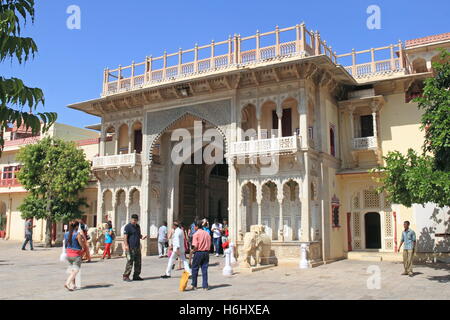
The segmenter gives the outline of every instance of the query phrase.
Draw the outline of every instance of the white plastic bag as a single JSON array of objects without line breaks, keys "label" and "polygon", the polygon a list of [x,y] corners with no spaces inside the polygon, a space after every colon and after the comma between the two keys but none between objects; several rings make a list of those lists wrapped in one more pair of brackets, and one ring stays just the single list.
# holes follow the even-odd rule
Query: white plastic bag
[{"label": "white plastic bag", "polygon": [[65,245],[65,240],[64,238],[63,243],[62,252],[59,259],[61,261],[59,262],[63,262],[67,261],[67,257]]}]

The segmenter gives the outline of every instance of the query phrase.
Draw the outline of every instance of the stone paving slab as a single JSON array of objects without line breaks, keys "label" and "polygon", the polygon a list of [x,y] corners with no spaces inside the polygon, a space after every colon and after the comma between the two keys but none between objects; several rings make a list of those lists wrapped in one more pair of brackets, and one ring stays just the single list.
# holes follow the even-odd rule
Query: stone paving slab
[{"label": "stone paving slab", "polygon": [[[226,278],[222,274],[224,259],[211,256],[209,272],[210,291],[179,292],[178,287],[181,271],[174,271],[171,279],[159,279],[164,272],[168,260],[155,257],[143,257],[142,282],[124,283],[121,278],[125,264],[125,259],[121,258],[102,261],[96,260],[92,263],[82,265],[82,289],[74,292],[68,292],[63,286],[66,276],[67,264],[59,262],[60,248],[49,249],[37,247],[35,251],[21,251],[19,242],[0,240],[0,299],[34,299],[55,300],[78,299],[123,300],[164,300],[168,299],[187,300],[221,300],[244,299],[302,300],[337,299],[355,300],[390,299],[411,299],[450,300],[450,269],[448,265],[441,264],[431,265],[419,265],[414,267],[415,277],[401,276],[402,264],[395,262],[373,262],[344,260],[307,270],[301,270],[295,267],[285,266],[276,267],[252,273],[241,273]],[[367,282],[371,274],[367,273],[368,267],[379,267],[381,289],[368,289]]]}]

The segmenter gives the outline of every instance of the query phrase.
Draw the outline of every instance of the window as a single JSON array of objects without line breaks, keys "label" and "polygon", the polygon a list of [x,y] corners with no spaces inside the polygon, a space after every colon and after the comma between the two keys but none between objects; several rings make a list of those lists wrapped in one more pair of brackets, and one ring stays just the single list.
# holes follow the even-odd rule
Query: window
[{"label": "window", "polygon": [[332,215],[331,218],[332,222],[332,226],[333,228],[337,228],[340,227],[340,219],[339,214],[340,202],[336,195],[334,195],[331,202],[332,206],[331,211]]},{"label": "window", "polygon": [[334,125],[331,125],[330,128],[330,154],[335,157],[336,156],[335,147],[335,132]]},{"label": "window", "polygon": [[365,115],[360,117],[361,133],[361,137],[373,137],[374,135],[373,119],[372,115]]}]

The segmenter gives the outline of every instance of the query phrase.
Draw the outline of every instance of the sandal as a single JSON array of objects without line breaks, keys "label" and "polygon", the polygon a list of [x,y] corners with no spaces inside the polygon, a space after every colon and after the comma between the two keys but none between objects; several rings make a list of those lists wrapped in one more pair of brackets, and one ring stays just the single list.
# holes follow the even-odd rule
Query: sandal
[{"label": "sandal", "polygon": [[68,286],[66,283],[64,286],[67,290],[71,292],[74,291],[72,288],[68,287]]}]

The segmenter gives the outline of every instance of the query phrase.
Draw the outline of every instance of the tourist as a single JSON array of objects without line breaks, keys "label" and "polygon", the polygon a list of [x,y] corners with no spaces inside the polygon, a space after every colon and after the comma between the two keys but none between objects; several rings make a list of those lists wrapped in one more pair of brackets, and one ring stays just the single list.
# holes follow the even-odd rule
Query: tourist
[{"label": "tourist", "polygon": [[189,240],[189,247],[192,248],[192,242],[193,236],[195,232],[195,226],[197,225],[199,218],[200,217],[196,216],[193,222],[190,226],[188,234]]},{"label": "tourist", "polygon": [[222,239],[223,257],[225,257],[225,248],[226,250],[229,246],[229,231],[228,224],[227,220],[224,220],[223,223]]},{"label": "tourist", "polygon": [[78,219],[78,224],[79,222],[80,230],[83,232],[80,232],[82,237],[84,237],[83,245],[83,249],[82,260],[86,260],[87,264],[91,262],[90,250],[89,249],[88,243],[89,237],[87,233],[88,229],[88,226],[80,219]]},{"label": "tourist", "polygon": [[[180,222],[179,225],[180,229],[183,231],[184,239],[183,243],[184,243],[185,254],[184,254],[186,258],[186,255],[189,251],[188,237],[188,233],[184,226],[182,222]],[[178,267],[177,270],[183,270],[182,264],[182,260],[179,258],[177,258],[178,263]]]},{"label": "tourist", "polygon": [[33,243],[33,228],[34,228],[37,226],[33,225],[33,220],[32,218],[28,218],[25,222],[25,238],[24,242],[22,246],[22,250],[26,250],[26,246],[29,241],[30,245],[30,250],[34,250]]},{"label": "tourist", "polygon": [[207,232],[208,232],[209,235],[211,235],[211,231],[209,227],[209,223],[207,219],[205,217],[202,221],[202,229]]},{"label": "tourist", "polygon": [[172,247],[173,245],[172,253],[170,256],[165,274],[160,277],[166,279],[171,277],[171,271],[174,265],[174,261],[178,258],[183,262],[185,271],[191,274],[191,270],[190,270],[188,261],[186,260],[185,253],[185,246],[184,242],[185,238],[183,230],[179,227],[179,223],[175,221],[173,224],[172,229],[174,230],[173,234]]},{"label": "tourist", "polygon": [[105,246],[102,259],[105,259],[106,255],[108,255],[108,258],[106,259],[111,259],[111,247],[113,240],[113,231],[112,227],[109,226],[109,224],[104,224],[108,227],[104,230],[105,240]]},{"label": "tourist", "polygon": [[158,244],[159,258],[167,257],[168,241],[168,233],[167,222],[164,221],[162,226],[159,227],[158,234]]},{"label": "tourist", "polygon": [[65,233],[64,238],[65,245],[66,251],[66,258],[69,263],[69,269],[70,273],[67,279],[65,284],[65,288],[70,291],[74,290],[76,286],[75,281],[77,275],[80,271],[82,260],[82,255],[85,239],[83,235],[78,221],[75,221],[69,224],[69,230]]},{"label": "tourist", "polygon": [[208,290],[208,274],[209,256],[209,252],[211,245],[211,237],[206,231],[202,230],[202,224],[203,223],[199,222],[196,227],[196,231],[193,237],[193,251],[192,276],[192,286],[189,288],[194,291],[197,287],[197,280],[200,267],[202,271],[202,286],[203,290]]},{"label": "tourist", "polygon": [[215,218],[214,223],[211,228],[212,234],[213,234],[213,238],[214,250],[216,254],[216,257],[219,257],[221,240],[222,235],[223,227],[221,223],[220,224],[217,218],[216,220]]},{"label": "tourist", "polygon": [[402,234],[401,241],[398,250],[399,251],[404,242],[403,257],[404,271],[401,275],[409,275],[411,278],[413,275],[413,269],[412,271],[413,259],[416,242],[416,235],[414,231],[409,228],[410,224],[410,221],[404,221],[404,230]]},{"label": "tourist", "polygon": [[140,277],[141,269],[141,245],[140,240],[145,240],[148,236],[142,236],[140,227],[138,223],[138,219],[139,219],[137,214],[133,214],[131,217],[130,223],[127,224],[124,229],[124,247],[126,255],[127,261],[125,271],[123,275],[123,281],[131,282],[130,275],[134,264],[134,270],[133,281],[140,281],[144,280]]}]

